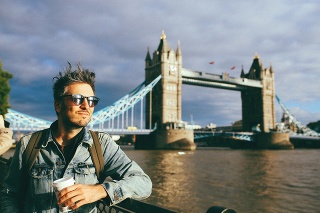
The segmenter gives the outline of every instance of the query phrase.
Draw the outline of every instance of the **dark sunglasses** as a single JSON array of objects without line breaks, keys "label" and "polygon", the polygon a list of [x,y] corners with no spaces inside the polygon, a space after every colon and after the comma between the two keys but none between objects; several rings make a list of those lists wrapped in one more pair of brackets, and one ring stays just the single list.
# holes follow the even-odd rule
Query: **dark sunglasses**
[{"label": "dark sunglasses", "polygon": [[71,95],[63,95],[59,97],[71,97],[74,104],[79,105],[83,104],[83,103],[85,99],[86,98],[88,102],[88,105],[91,107],[93,107],[97,105],[100,99],[98,97],[94,96],[90,96],[86,97],[80,94],[75,94]]}]

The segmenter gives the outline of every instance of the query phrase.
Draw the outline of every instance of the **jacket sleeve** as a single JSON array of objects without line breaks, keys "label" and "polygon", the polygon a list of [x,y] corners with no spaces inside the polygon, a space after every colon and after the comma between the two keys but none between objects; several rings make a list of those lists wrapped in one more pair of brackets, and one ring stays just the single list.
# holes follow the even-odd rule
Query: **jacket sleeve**
[{"label": "jacket sleeve", "polygon": [[20,197],[25,190],[21,190],[21,186],[23,183],[21,176],[22,178],[21,160],[22,154],[21,154],[24,149],[21,141],[19,141],[16,147],[15,152],[11,160],[9,171],[4,181],[3,186],[4,187],[0,194],[0,212],[2,213],[21,212],[20,208],[21,206],[19,202]]},{"label": "jacket sleeve", "polygon": [[113,179],[104,182],[103,186],[107,192],[110,203],[107,203],[107,205],[113,205],[119,203],[127,198],[131,198],[135,199],[140,200],[144,199],[150,196],[152,189],[152,183],[149,177],[136,162],[130,160],[127,156],[121,149],[112,139],[108,134],[100,133],[100,142],[102,146],[102,151],[103,153],[105,166],[104,167],[104,177],[110,177]]}]

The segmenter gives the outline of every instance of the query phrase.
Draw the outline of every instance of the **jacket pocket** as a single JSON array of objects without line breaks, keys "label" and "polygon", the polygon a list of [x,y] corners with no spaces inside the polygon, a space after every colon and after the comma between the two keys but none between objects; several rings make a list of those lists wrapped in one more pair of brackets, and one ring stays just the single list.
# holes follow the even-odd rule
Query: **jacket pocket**
[{"label": "jacket pocket", "polygon": [[39,193],[43,193],[52,192],[53,174],[53,167],[51,167],[47,165],[43,165],[39,164],[41,165],[34,165],[30,173],[31,180],[33,185],[34,192],[37,194]]},{"label": "jacket pocket", "polygon": [[51,209],[54,201],[56,204],[55,197],[55,196],[53,192],[53,167],[51,167],[47,165],[43,165],[39,164],[40,165],[34,165],[32,169],[29,174],[30,174],[30,184],[29,191],[32,191],[32,198],[34,205],[36,211],[41,210],[39,209],[46,210]]},{"label": "jacket pocket", "polygon": [[74,168],[75,179],[76,183],[87,184],[94,184],[98,182],[97,179],[96,173],[95,172],[95,168],[93,164],[91,163],[78,163]]}]

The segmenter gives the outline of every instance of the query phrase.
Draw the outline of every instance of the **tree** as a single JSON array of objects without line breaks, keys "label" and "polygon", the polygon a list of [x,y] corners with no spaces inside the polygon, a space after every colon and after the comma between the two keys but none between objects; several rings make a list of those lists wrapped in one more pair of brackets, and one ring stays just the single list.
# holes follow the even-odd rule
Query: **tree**
[{"label": "tree", "polygon": [[9,99],[9,94],[11,89],[9,83],[9,78],[10,80],[13,76],[12,74],[7,71],[4,70],[3,71],[1,59],[0,62],[0,113],[1,115],[5,115],[8,111],[8,108],[10,108]]}]

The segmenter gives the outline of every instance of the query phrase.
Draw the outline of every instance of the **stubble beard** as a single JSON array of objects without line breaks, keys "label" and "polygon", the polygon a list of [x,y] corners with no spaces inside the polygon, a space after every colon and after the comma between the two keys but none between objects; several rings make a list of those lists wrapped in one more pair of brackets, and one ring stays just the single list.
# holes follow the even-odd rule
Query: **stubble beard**
[{"label": "stubble beard", "polygon": [[82,128],[87,126],[91,119],[91,117],[80,117],[82,116],[76,117],[76,116],[74,117],[64,117],[63,120],[64,125],[66,129],[71,130]]}]

